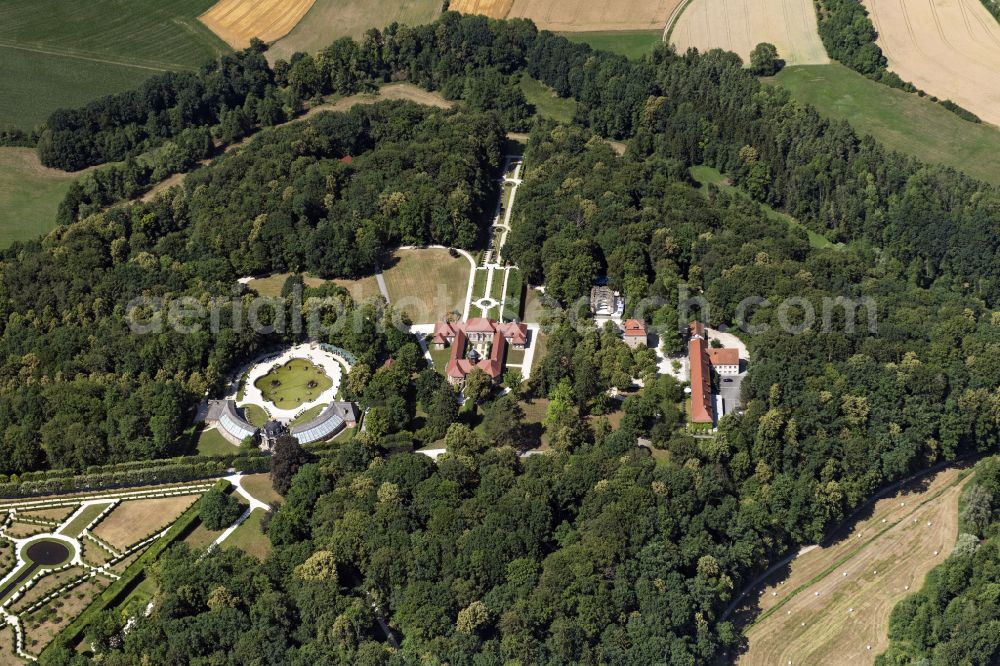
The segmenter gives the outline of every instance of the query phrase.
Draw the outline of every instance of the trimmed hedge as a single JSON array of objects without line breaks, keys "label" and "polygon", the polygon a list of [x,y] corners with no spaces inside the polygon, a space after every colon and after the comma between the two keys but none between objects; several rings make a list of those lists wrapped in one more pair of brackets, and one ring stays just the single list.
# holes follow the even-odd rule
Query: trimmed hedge
[{"label": "trimmed hedge", "polygon": [[226,456],[193,456],[147,461],[138,461],[114,465],[89,467],[84,475],[72,475],[71,470],[58,470],[14,476],[4,482],[0,482],[0,497],[7,498],[113,488],[117,487],[174,483],[221,476],[231,469],[241,472],[252,473],[267,471],[270,466],[270,457],[262,453],[236,453]]},{"label": "trimmed hedge", "polygon": [[[200,503],[195,501],[173,524],[164,537],[155,542],[128,567],[119,579],[115,581],[96,598],[90,604],[77,618],[63,629],[43,651],[42,656],[53,646],[60,643],[72,645],[80,640],[94,616],[114,606],[129,589],[139,576],[144,574],[145,568],[156,560],[167,548],[184,535],[199,518]],[[221,478],[214,487],[225,492],[232,484]]]}]

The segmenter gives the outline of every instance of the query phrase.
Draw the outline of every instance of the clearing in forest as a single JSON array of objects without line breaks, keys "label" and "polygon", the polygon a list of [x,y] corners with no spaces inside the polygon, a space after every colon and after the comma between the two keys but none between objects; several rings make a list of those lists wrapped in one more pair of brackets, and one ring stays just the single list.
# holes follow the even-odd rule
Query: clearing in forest
[{"label": "clearing in forest", "polygon": [[737,660],[740,666],[782,664],[867,664],[888,647],[888,624],[890,612],[901,599],[921,588],[926,573],[949,555],[957,539],[959,498],[963,487],[973,477],[969,469],[949,469],[906,486],[904,490],[877,502],[868,517],[858,522],[837,543],[804,552],[791,562],[791,575],[762,589],[758,601],[760,616],[746,631],[750,649]]},{"label": "clearing in forest", "polygon": [[770,42],[776,46],[780,57],[789,64],[824,64],[830,61],[819,36],[816,13],[811,0],[691,0],[682,10],[668,29],[668,38],[682,52],[691,47],[704,51],[717,48],[735,52],[747,63],[752,50],[759,42]]},{"label": "clearing in forest", "polygon": [[1000,125],[1000,78],[996,75],[1000,66],[1000,25],[979,0],[929,0],[925,2],[905,2],[901,0],[864,0],[878,34],[878,43],[889,61],[889,68],[905,80],[941,99],[950,99],[988,122]]},{"label": "clearing in forest", "polygon": [[229,45],[235,48],[244,48],[249,45],[251,38],[256,37],[266,42],[271,42],[286,36],[309,10],[316,0],[220,0],[199,17],[204,24]]}]

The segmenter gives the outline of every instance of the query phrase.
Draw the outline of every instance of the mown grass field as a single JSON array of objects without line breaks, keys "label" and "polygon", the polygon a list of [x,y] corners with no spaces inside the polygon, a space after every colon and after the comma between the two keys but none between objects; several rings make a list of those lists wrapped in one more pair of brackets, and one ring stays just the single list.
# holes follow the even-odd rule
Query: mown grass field
[{"label": "mown grass field", "polygon": [[418,25],[431,22],[439,15],[442,3],[438,0],[317,0],[288,35],[276,42],[268,52],[268,57],[273,60],[279,58],[287,59],[296,51],[315,52],[324,48],[337,38],[345,36],[360,38],[370,28],[382,28],[394,22],[409,25]]},{"label": "mown grass field", "polygon": [[766,82],[784,86],[800,102],[814,105],[823,115],[848,121],[857,132],[872,135],[888,147],[928,162],[947,165],[995,185],[1000,185],[1000,131],[995,126],[967,122],[938,104],[867,79],[841,64],[788,67]]},{"label": "mown grass field", "polygon": [[630,59],[639,59],[653,51],[656,46],[662,42],[663,32],[660,28],[655,30],[631,30],[580,32],[565,32],[559,33],[571,42],[586,43],[599,50],[604,50],[623,55]]},{"label": "mown grass field", "polygon": [[464,256],[451,257],[446,249],[427,248],[421,249],[400,250],[396,252],[393,265],[385,269],[384,278],[391,300],[414,323],[431,323],[439,321],[449,313],[463,311],[468,287],[470,267],[468,260]]},{"label": "mown grass field", "polygon": [[14,242],[34,239],[54,228],[58,206],[76,175],[45,167],[40,164],[33,149],[0,147],[0,247],[6,247]]},{"label": "mown grass field", "polygon": [[738,664],[751,666],[793,663],[812,664],[868,664],[888,646],[888,620],[896,603],[921,587],[926,573],[949,555],[958,534],[958,504],[963,489],[973,476],[966,470],[952,468],[908,485],[905,489],[876,503],[873,510],[836,543],[802,552],[790,565],[790,573],[781,580],[772,580],[758,592],[756,622],[746,630],[750,648],[738,658]]},{"label": "mown grass field", "polygon": [[197,16],[213,4],[211,0],[174,0],[168,3],[155,0],[91,0],[73,3],[62,0],[5,0],[0,6],[0,69],[4,79],[4,93],[0,98],[0,124],[31,128],[56,108],[80,104],[105,94],[124,90],[161,71],[198,68],[204,61],[229,50],[228,46],[197,20]]}]

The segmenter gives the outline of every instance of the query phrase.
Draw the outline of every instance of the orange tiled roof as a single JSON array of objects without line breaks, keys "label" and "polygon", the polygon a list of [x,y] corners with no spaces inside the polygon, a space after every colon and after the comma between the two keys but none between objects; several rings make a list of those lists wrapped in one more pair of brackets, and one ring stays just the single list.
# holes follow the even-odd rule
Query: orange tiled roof
[{"label": "orange tiled roof", "polygon": [[635,319],[628,319],[623,323],[624,332],[624,336],[629,337],[646,337],[647,333],[646,325],[643,321]]},{"label": "orange tiled roof", "polygon": [[709,348],[707,351],[710,363],[713,365],[739,365],[739,350],[734,348]]}]

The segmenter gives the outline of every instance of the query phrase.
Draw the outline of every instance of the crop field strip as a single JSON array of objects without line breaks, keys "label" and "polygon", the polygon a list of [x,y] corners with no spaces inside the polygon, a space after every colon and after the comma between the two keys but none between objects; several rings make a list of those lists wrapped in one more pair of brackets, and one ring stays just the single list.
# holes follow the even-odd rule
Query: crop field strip
[{"label": "crop field strip", "polygon": [[58,0],[7,0],[0,4],[0,59],[4,64],[4,95],[0,97],[0,124],[29,129],[40,123],[55,109],[82,105],[102,95],[134,88],[151,75],[170,70],[193,70],[230,48],[197,20],[197,16],[211,5],[211,0],[176,0],[168,4],[154,0],[133,0],[125,4],[114,0],[91,0],[75,3]]},{"label": "crop field strip", "polygon": [[902,0],[863,0],[878,34],[878,43],[888,60],[890,69],[928,94],[953,101],[994,125],[1000,125],[1000,78],[996,74],[1000,66],[1000,25],[979,0],[919,0],[913,3]]},{"label": "crop field strip", "polygon": [[60,0],[11,0],[0,6],[0,46],[13,46],[66,57],[80,58],[102,63],[158,70],[175,69],[194,69],[207,60],[229,49],[208,30],[198,23],[196,17],[211,4],[211,0],[178,0],[169,4],[150,0],[137,0],[124,4],[111,0],[91,0],[85,3],[67,3]]},{"label": "crop field strip", "polygon": [[438,0],[315,0],[311,7],[286,36],[274,43],[268,53],[269,59],[283,58],[287,60],[295,52],[318,52],[339,37],[348,36],[360,39],[367,30],[374,27],[380,29],[394,22],[406,25],[418,25],[434,21],[440,13],[442,3]]},{"label": "crop field strip", "polygon": [[810,0],[691,0],[679,13],[667,31],[680,52],[694,46],[702,51],[717,47],[735,52],[747,63],[751,51],[759,42],[771,42],[777,47],[780,57],[790,64],[824,64],[830,61],[819,37],[816,13]]},{"label": "crop field strip", "polygon": [[315,0],[221,0],[198,18],[210,29],[233,48],[244,48],[248,46],[251,38],[256,37],[266,42],[278,40],[288,34],[312,6]]}]

